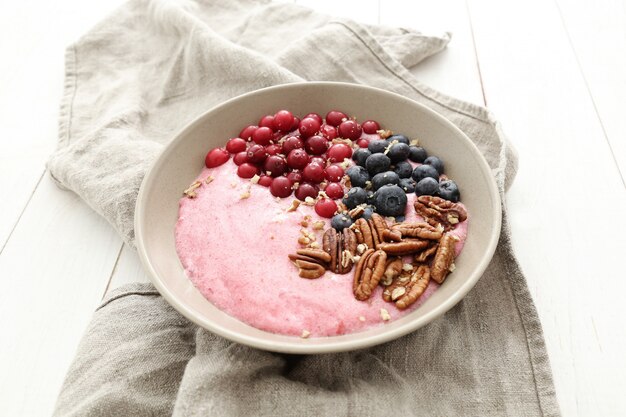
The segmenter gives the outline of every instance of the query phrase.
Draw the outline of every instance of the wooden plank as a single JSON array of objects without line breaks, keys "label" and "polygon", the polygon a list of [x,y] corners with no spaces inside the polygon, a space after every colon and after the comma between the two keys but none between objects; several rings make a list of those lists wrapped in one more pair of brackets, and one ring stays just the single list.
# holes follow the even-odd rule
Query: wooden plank
[{"label": "wooden plank", "polygon": [[619,264],[626,242],[626,224],[618,220],[626,210],[626,193],[562,23],[557,9],[553,3],[532,0],[527,2],[491,2],[483,0],[469,0],[469,6],[487,103],[511,134],[520,156],[520,171],[508,195],[514,247],[528,279],[544,328],[547,345],[553,366],[557,391],[564,415],[626,415],[626,407],[621,398],[626,386],[626,376],[615,369],[626,369],[626,330],[621,322],[623,278]]},{"label": "wooden plank", "polygon": [[[0,205],[0,248],[5,244],[43,174],[46,160],[56,145],[59,104],[63,86],[64,49],[122,1],[87,3],[76,0],[65,0],[61,2],[41,2],[29,1],[0,3],[0,23],[3,33],[0,43],[0,55],[7,58],[0,63],[0,83],[2,87],[0,97],[0,193],[6,197]],[[52,32],[54,36],[46,36]]]},{"label": "wooden plank", "polygon": [[145,272],[137,254],[136,251],[128,247],[128,245],[124,245],[114,271],[107,289],[107,292],[124,285],[137,282],[144,283],[149,283],[150,279]]},{"label": "wooden plank", "polygon": [[609,0],[598,2],[589,2],[566,0],[556,0],[571,43],[591,94],[598,114],[620,170],[623,181],[626,177],[626,120],[623,109],[626,92],[626,25],[626,3],[621,0]]},{"label": "wooden plank", "polygon": [[380,23],[389,26],[399,26],[418,30],[425,34],[440,36],[446,32],[452,33],[452,39],[446,49],[418,64],[411,71],[419,80],[432,87],[457,98],[479,104],[484,104],[479,74],[467,8],[464,0],[445,0],[433,2],[408,2],[404,0],[384,0],[380,6]]},{"label": "wooden plank", "polygon": [[47,175],[39,186],[0,258],[0,275],[3,279],[3,290],[0,294],[0,325],[6,338],[0,345],[0,366],[4,381],[9,381],[0,392],[0,407],[6,415],[17,416],[50,415],[67,368],[72,360],[76,347],[93,311],[99,303],[122,245],[121,240],[107,222],[89,208],[73,193],[59,191]]}]

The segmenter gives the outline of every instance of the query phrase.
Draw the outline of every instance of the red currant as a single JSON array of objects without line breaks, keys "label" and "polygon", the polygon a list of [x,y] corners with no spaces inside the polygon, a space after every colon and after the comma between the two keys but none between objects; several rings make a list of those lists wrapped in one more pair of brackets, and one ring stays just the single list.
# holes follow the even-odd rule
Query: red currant
[{"label": "red currant", "polygon": [[325,167],[326,165],[326,159],[324,155],[319,155],[321,156],[315,156],[311,158],[310,158],[309,162],[310,164],[313,163],[319,164],[320,166]]},{"label": "red currant", "polygon": [[287,174],[287,178],[289,178],[292,183],[293,184],[302,182],[302,173],[299,171],[293,171]]},{"label": "red currant", "polygon": [[334,140],[337,136],[337,129],[334,127],[327,124],[325,124],[321,126],[320,133],[329,140]]},{"label": "red currant", "polygon": [[267,146],[266,147],[266,151],[268,155],[276,155],[282,153],[282,148],[280,145],[276,144],[271,144]]},{"label": "red currant", "polygon": [[323,121],[322,116],[317,113],[309,113],[303,117],[303,119],[308,118],[312,118],[318,121],[320,125],[324,122]]},{"label": "red currant", "polygon": [[262,175],[261,175],[259,179],[258,184],[265,187],[269,187],[271,185],[272,181],[273,180],[271,176],[268,176],[264,174]]},{"label": "red currant", "polygon": [[205,163],[207,168],[211,168],[219,166],[223,164],[228,160],[230,156],[227,150],[223,148],[215,148],[208,152],[205,159]]},{"label": "red currant", "polygon": [[239,137],[247,141],[250,140],[251,137],[258,127],[259,126],[253,125],[251,125],[246,127],[240,132]]},{"label": "red currant", "polygon": [[302,172],[303,176],[303,180],[311,182],[317,184],[323,181],[325,176],[324,172],[324,168],[320,165],[316,163],[310,163],[306,166],[305,166]]},{"label": "red currant", "polygon": [[252,135],[252,138],[255,143],[262,145],[269,145],[271,140],[274,139],[274,133],[271,128],[265,127],[258,127]]},{"label": "red currant", "polygon": [[260,163],[264,161],[267,157],[267,152],[264,146],[257,144],[250,146],[247,152],[248,162],[255,163]]},{"label": "red currant", "polygon": [[251,178],[255,175],[259,174],[259,168],[255,165],[246,162],[240,165],[237,170],[237,175],[242,178]]},{"label": "red currant", "polygon": [[336,202],[331,199],[322,198],[316,202],[315,207],[315,211],[319,216],[327,218],[332,218],[338,208]]},{"label": "red currant", "polygon": [[375,134],[379,129],[380,131],[380,125],[375,121],[371,120],[368,120],[363,122],[361,126],[362,126],[363,131],[367,134]]},{"label": "red currant", "polygon": [[309,162],[309,156],[304,149],[293,149],[287,157],[287,163],[290,168],[295,169],[301,169],[305,167]]},{"label": "red currant", "polygon": [[362,133],[362,129],[360,125],[356,121],[352,120],[346,120],[340,124],[338,128],[339,136],[343,138],[346,138],[354,140],[358,139]]},{"label": "red currant", "polygon": [[341,184],[340,184],[336,182],[332,182],[334,183],[329,183],[324,190],[328,197],[332,199],[339,199],[343,198],[344,194],[344,190]]},{"label": "red currant", "polygon": [[287,177],[281,176],[273,179],[270,186],[270,190],[271,194],[277,197],[284,198],[289,196],[292,192],[292,183]]},{"label": "red currant", "polygon": [[306,197],[310,197],[314,199],[317,197],[319,190],[318,186],[308,183],[301,183],[295,191],[295,195],[297,199],[304,201]]},{"label": "red currant", "polygon": [[368,140],[363,138],[364,139],[358,139],[356,143],[360,148],[368,148],[369,142]]},{"label": "red currant", "polygon": [[338,182],[343,178],[344,174],[344,169],[338,165],[331,165],[325,168],[325,177],[328,181],[333,182]]},{"label": "red currant", "polygon": [[284,158],[280,156],[276,155],[271,155],[266,159],[264,163],[263,170],[266,174],[269,173],[272,177],[276,177],[280,176],[285,172],[287,168],[287,164]]},{"label": "red currant", "polygon": [[245,140],[240,138],[232,138],[227,142],[226,146],[226,149],[229,153],[234,154],[241,152],[246,150],[247,144]]},{"label": "red currant", "polygon": [[274,116],[274,125],[276,129],[285,132],[291,131],[290,130],[293,125],[294,117],[290,111],[286,110],[279,110]]},{"label": "red currant", "polygon": [[304,148],[304,142],[299,137],[295,136],[289,136],[283,141],[282,146],[283,150],[286,155],[289,155],[290,152],[295,149],[299,149]]},{"label": "red currant", "polygon": [[298,129],[301,119],[296,116],[294,116],[294,121],[291,127],[291,129],[292,131]]},{"label": "red currant", "polygon": [[262,117],[258,123],[259,127],[267,127],[271,129],[273,132],[275,129],[275,125],[274,116],[270,115],[265,115],[267,116]]},{"label": "red currant", "polygon": [[352,148],[344,143],[338,143],[333,145],[329,148],[327,153],[327,157],[330,162],[341,162],[345,159],[351,158],[352,154]]},{"label": "red currant", "polygon": [[239,166],[240,165],[243,163],[248,161],[248,157],[247,152],[243,151],[236,154],[235,155],[233,158],[234,163]]},{"label": "red currant", "polygon": [[343,120],[343,119],[347,119],[347,115],[346,115],[342,112],[334,110],[331,111],[326,114],[326,123],[332,126],[336,127],[340,125]]},{"label": "red currant", "polygon": [[316,155],[320,155],[326,152],[328,148],[328,141],[323,136],[315,135],[308,138],[305,143],[305,149],[311,154]]},{"label": "red currant", "polygon": [[299,130],[303,138],[307,138],[317,133],[320,129],[321,123],[315,119],[311,118],[303,118],[299,125]]}]

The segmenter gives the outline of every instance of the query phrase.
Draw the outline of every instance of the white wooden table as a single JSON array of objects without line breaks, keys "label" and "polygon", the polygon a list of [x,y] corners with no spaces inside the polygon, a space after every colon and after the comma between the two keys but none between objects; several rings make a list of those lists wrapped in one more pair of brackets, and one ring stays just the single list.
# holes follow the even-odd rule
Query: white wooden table
[{"label": "white wooden table", "polygon": [[[626,116],[626,6],[623,1],[522,1],[450,0],[430,1],[370,0],[330,1],[296,0],[318,10],[365,22],[412,27],[431,33],[454,32],[448,49],[412,70],[423,81],[448,94],[489,107],[498,116],[520,155],[520,171],[507,197],[516,253],[524,270],[542,320],[562,411],[568,416],[626,416],[626,328],[622,319],[626,310],[621,291],[626,291],[624,261],[626,254]],[[122,1],[105,2],[68,0],[53,2],[30,0],[0,3],[0,191],[3,196],[0,206],[0,409],[3,416],[50,415],[66,370],[91,314],[108,287],[127,281],[146,280],[135,254],[124,246],[111,227],[73,194],[56,188],[45,171],[45,161],[56,145],[57,112],[62,86],[64,48]]]}]

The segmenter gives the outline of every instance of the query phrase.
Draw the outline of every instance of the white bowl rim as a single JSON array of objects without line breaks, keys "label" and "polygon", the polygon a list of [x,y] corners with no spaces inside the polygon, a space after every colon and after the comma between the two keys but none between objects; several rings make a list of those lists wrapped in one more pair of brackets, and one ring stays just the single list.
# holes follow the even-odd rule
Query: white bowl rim
[{"label": "white bowl rim", "polygon": [[[314,354],[350,351],[370,347],[394,340],[425,326],[451,309],[473,288],[488,266],[495,252],[501,231],[502,215],[500,194],[495,179],[485,158],[473,142],[455,125],[443,116],[426,106],[407,97],[379,88],[344,82],[311,81],[305,82],[282,84],[255,90],[235,97],[219,104],[204,112],[180,130],[166,146],[146,174],[142,182],[136,203],[134,223],[135,231],[135,243],[140,259],[154,286],[167,302],[190,321],[220,336],[237,343],[268,351],[293,354]],[[190,309],[170,291],[158,275],[146,251],[142,222],[145,205],[147,184],[153,181],[154,175],[167,160],[168,150],[183,140],[187,133],[203,120],[207,114],[241,99],[270,91],[295,88],[303,85],[311,87],[320,86],[342,86],[364,89],[410,101],[427,113],[458,133],[467,143],[472,150],[476,154],[480,170],[486,181],[494,215],[493,230],[481,260],[473,271],[455,293],[427,313],[402,325],[377,334],[354,340],[340,340],[340,336],[321,337],[314,340],[327,339],[330,343],[318,344],[302,343],[308,340],[293,336],[293,342],[277,342],[239,333],[218,325],[198,315]]]}]

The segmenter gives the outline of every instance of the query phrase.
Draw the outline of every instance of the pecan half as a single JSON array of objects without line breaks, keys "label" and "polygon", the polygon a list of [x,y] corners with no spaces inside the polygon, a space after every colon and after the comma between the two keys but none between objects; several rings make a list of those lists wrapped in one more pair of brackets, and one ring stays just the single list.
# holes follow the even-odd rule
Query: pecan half
[{"label": "pecan half", "polygon": [[352,229],[346,228],[343,231],[344,242],[343,249],[346,250],[350,251],[353,255],[356,254],[356,249],[358,244],[357,239],[355,232]]},{"label": "pecan half", "polygon": [[384,241],[387,242],[400,242],[402,239],[402,235],[400,230],[390,229],[386,229],[385,231],[384,229],[382,236]]},{"label": "pecan half", "polygon": [[439,240],[443,234],[443,227],[439,225],[436,227],[424,222],[415,222],[413,223],[398,223],[392,226],[392,231],[400,233],[402,237],[408,237],[425,239],[432,240]]},{"label": "pecan half", "polygon": [[431,242],[429,247],[428,247],[421,252],[415,256],[415,261],[419,263],[423,263],[427,261],[429,257],[430,257],[436,253],[438,246],[438,242]]},{"label": "pecan half", "polygon": [[360,278],[370,256],[374,253],[375,249],[367,249],[361,256],[355,267],[355,270],[353,280],[353,292],[355,292],[360,283]]},{"label": "pecan half", "polygon": [[440,284],[444,281],[453,263],[455,255],[455,243],[456,241],[453,235],[449,234],[445,234],[440,241],[432,265],[432,270],[431,272],[433,280]]},{"label": "pecan half", "polygon": [[373,231],[375,231],[378,242],[384,242],[384,236],[383,234],[385,230],[389,229],[389,228],[384,218],[380,215],[376,213],[372,213],[371,220],[373,227]]},{"label": "pecan half", "polygon": [[429,246],[429,242],[424,240],[409,239],[405,239],[400,242],[396,242],[388,243],[384,242],[379,244],[377,248],[385,252],[389,255],[394,255],[398,256],[407,255],[413,254],[421,251]]},{"label": "pecan half", "polygon": [[311,279],[315,279],[321,277],[326,271],[324,267],[318,263],[310,262],[303,260],[297,260],[294,262],[299,269],[299,276],[303,278]]},{"label": "pecan half", "polygon": [[353,290],[356,300],[364,301],[368,299],[378,284],[384,273],[385,269],[387,256],[385,252],[378,250],[368,249],[358,262],[354,277],[353,286]]},{"label": "pecan half", "polygon": [[330,228],[325,231],[323,236],[322,245],[323,250],[330,256],[329,266],[329,270],[334,272],[337,267],[338,253],[338,249],[341,245],[340,241],[340,237],[337,233],[335,229]]},{"label": "pecan half", "polygon": [[357,242],[355,232],[348,228],[344,228],[341,234],[341,243],[338,250],[338,254],[339,258],[337,264],[337,268],[335,272],[341,274],[345,274],[351,271],[353,266],[354,261],[353,259],[356,254]]},{"label": "pecan half", "polygon": [[372,219],[370,218],[367,222],[370,229],[374,248],[378,248],[378,246],[380,242],[379,237]]},{"label": "pecan half", "polygon": [[399,295],[400,291],[396,292],[397,297],[393,297],[393,291],[392,294],[392,300],[395,300],[395,304],[397,308],[402,310],[405,309],[415,302],[425,291],[429,283],[431,274],[427,265],[420,265],[415,272],[414,272],[406,286],[403,288],[406,290]]},{"label": "pecan half", "polygon": [[331,228],[324,233],[322,247],[329,259],[329,270],[336,273],[343,274],[351,272],[357,248],[357,239],[353,230],[347,228],[338,233],[335,229]]},{"label": "pecan half", "polygon": [[289,254],[288,256],[291,261],[295,264],[295,261],[300,260],[301,260],[313,263],[317,263],[324,266],[320,261],[314,258],[308,256],[296,254]]},{"label": "pecan half", "polygon": [[426,222],[433,226],[442,225],[446,231],[452,229],[454,225],[467,219],[467,213],[461,205],[443,199],[435,196],[419,196],[415,202],[414,207],[417,213],[424,218]]},{"label": "pecan half", "polygon": [[319,249],[303,248],[305,249],[298,249],[296,253],[299,255],[306,256],[315,259],[324,263],[330,262],[331,258],[329,254],[323,250]]},{"label": "pecan half", "polygon": [[359,218],[355,223],[355,232],[358,231],[357,235],[357,239],[358,243],[362,243],[366,245],[370,249],[374,249],[374,243],[371,229],[367,220],[363,218]]}]

